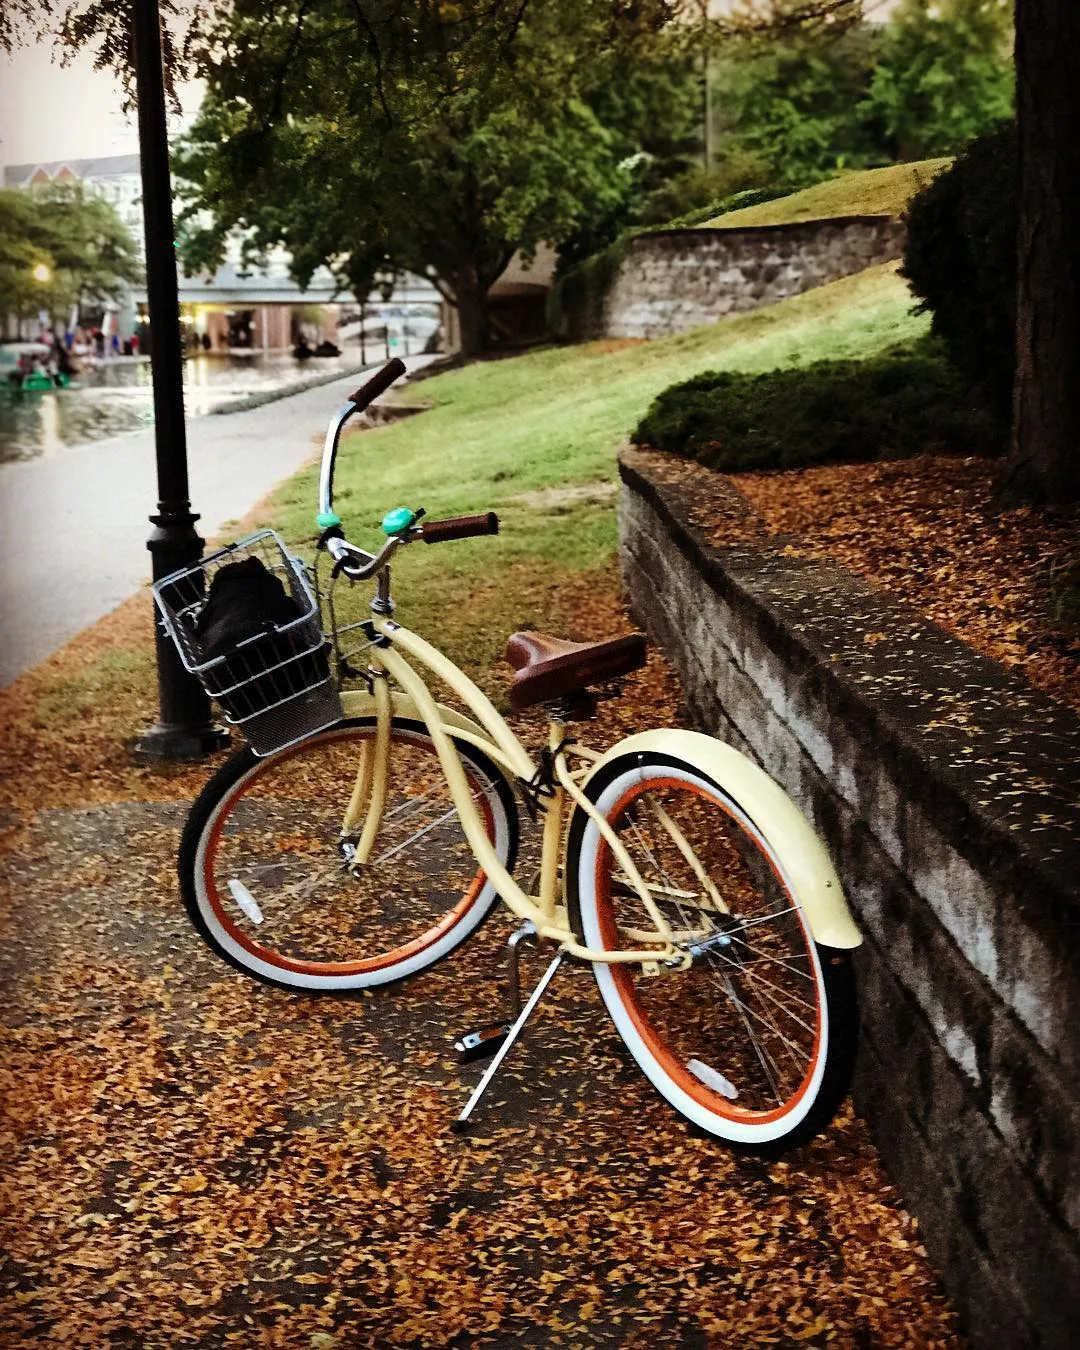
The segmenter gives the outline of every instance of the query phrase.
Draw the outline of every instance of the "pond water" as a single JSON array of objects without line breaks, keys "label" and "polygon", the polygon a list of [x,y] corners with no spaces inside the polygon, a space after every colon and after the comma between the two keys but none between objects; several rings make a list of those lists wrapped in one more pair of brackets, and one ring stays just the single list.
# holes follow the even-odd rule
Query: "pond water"
[{"label": "pond water", "polygon": [[[74,389],[20,393],[5,380],[0,382],[0,462],[30,459],[52,453],[63,447],[87,443],[118,434],[151,427],[154,423],[150,363],[146,359],[116,358],[79,374]],[[223,403],[249,394],[283,388],[306,376],[356,369],[359,351],[352,351],[347,356],[296,361],[290,354],[204,355],[186,357],[183,367],[185,411],[188,417],[204,415]]]}]

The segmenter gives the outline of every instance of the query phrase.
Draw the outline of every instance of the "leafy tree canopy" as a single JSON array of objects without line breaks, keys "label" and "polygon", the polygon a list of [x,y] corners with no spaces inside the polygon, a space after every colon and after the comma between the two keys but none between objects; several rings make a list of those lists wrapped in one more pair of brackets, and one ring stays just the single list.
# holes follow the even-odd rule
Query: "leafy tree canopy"
[{"label": "leafy tree canopy", "polygon": [[[93,52],[97,67],[114,69],[130,91],[134,87],[130,35],[132,0],[5,0],[0,6],[0,49],[10,51],[25,41],[34,41],[51,32],[56,38],[61,58],[83,49]],[[669,0],[668,9],[688,19],[707,20],[716,35],[723,37],[750,32],[771,36],[861,11],[863,0],[732,0],[719,15],[708,18],[709,0]],[[163,64],[167,90],[173,90],[177,81],[204,73],[215,61],[214,42],[222,6],[215,0],[156,0],[162,23]],[[381,0],[355,0],[351,7],[358,23],[373,35],[385,20],[387,7]],[[633,0],[623,6],[628,15],[635,7]],[[519,0],[519,8],[524,12],[530,0]]]},{"label": "leafy tree canopy", "polygon": [[1010,43],[1012,0],[907,0],[886,25],[861,24],[851,13],[766,45],[744,41],[725,48],[717,65],[715,96],[722,126],[721,158],[757,162],[759,180],[798,187],[839,170],[954,153],[975,136],[986,132],[1011,113],[1013,80]]},{"label": "leafy tree canopy", "polygon": [[881,36],[876,62],[861,111],[864,120],[880,129],[884,147],[894,159],[917,159],[956,152],[1012,114],[1014,80],[1011,59],[1012,0],[954,0],[933,6],[929,0],[908,0]]},{"label": "leafy tree canopy", "polygon": [[304,284],[319,264],[328,264],[347,288],[363,296],[379,271],[408,269],[430,275],[459,309],[466,351],[484,345],[486,292],[518,248],[528,253],[616,206],[627,188],[626,152],[634,146],[634,117],[646,122],[647,100],[638,100],[620,128],[605,125],[596,91],[610,84],[632,52],[650,44],[671,15],[666,0],[625,5],[616,0],[471,0],[438,9],[421,0],[361,6],[324,0],[284,7],[261,0],[239,0],[215,30],[216,54],[202,112],[176,167],[189,195],[185,260],[192,269],[220,263],[229,233],[240,231],[250,257],[280,243],[291,252],[295,277]]},{"label": "leafy tree canopy", "polygon": [[[460,308],[467,348],[483,340],[483,293],[517,247],[529,251],[617,214],[684,166],[693,141],[693,107],[699,96],[685,50],[693,26],[723,37],[736,32],[779,33],[857,11],[861,0],[741,0],[713,19],[704,0],[461,0],[448,6],[426,0],[236,0],[228,7],[205,0],[159,0],[167,88],[192,73],[206,77],[210,95],[180,166],[191,190],[186,261],[195,268],[219,261],[229,229],[240,230],[252,255],[280,242],[290,250],[299,281],[327,262],[347,286],[363,292],[378,269],[405,267],[429,273]],[[61,57],[85,49],[121,75],[131,93],[131,0],[12,0],[0,13],[0,47],[10,48],[26,33],[57,32]],[[634,57],[675,16],[665,54],[643,77]]]},{"label": "leafy tree canopy", "polygon": [[89,194],[78,184],[52,184],[32,191],[0,190],[0,313],[21,316],[44,308],[56,314],[81,301],[102,302],[116,299],[122,286],[138,283],[142,274],[135,242],[110,203]]},{"label": "leafy tree canopy", "polygon": [[721,123],[722,157],[742,156],[757,164],[760,179],[798,187],[843,167],[861,167],[873,160],[874,144],[854,111],[867,85],[873,58],[873,35],[865,26],[797,35],[766,46],[736,46],[719,60],[714,90]]}]

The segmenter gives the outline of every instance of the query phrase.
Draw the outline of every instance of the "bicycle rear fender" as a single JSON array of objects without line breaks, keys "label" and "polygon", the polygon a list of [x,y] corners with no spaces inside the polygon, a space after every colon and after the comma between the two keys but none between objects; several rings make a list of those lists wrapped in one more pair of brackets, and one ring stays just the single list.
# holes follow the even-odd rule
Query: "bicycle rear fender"
[{"label": "bicycle rear fender", "polygon": [[615,758],[639,752],[666,755],[708,776],[739,806],[772,849],[791,888],[801,898],[815,942],[829,947],[847,949],[859,946],[862,939],[853,920],[834,866],[819,838],[782,788],[749,758],[713,737],[682,729],[656,729],[632,735],[612,747],[592,768],[582,786],[587,792],[589,783]]}]

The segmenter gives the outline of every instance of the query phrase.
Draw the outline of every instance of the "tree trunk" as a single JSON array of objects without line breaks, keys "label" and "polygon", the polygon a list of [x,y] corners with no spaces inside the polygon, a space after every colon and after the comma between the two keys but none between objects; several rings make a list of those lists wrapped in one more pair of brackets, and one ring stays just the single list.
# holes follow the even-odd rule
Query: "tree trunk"
[{"label": "tree trunk", "polygon": [[475,269],[471,267],[455,278],[454,292],[458,314],[462,355],[474,357],[487,349],[489,335],[487,289],[478,277]]},{"label": "tree trunk", "polygon": [[1012,443],[1002,485],[1007,498],[1046,502],[1080,500],[1080,4],[1075,0],[1016,0],[1017,113],[1020,157],[1020,201],[1018,247],[1017,352]]}]

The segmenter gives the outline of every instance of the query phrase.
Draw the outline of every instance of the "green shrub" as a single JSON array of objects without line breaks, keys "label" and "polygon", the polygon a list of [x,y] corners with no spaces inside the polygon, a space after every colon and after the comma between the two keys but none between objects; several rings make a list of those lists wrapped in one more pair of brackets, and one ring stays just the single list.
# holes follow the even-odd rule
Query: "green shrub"
[{"label": "green shrub", "polygon": [[575,341],[585,340],[595,335],[601,326],[605,299],[638,231],[626,231],[605,248],[586,258],[562,277],[558,277],[547,296],[547,317],[549,329],[560,336]]},{"label": "green shrub", "polygon": [[706,208],[743,194],[763,192],[769,197],[787,189],[769,189],[765,185],[771,181],[770,173],[759,163],[747,156],[726,156],[707,170],[699,165],[694,165],[650,191],[640,202],[636,224],[648,228],[665,228],[690,216],[697,216]]},{"label": "green shrub", "polygon": [[1017,148],[1014,128],[1011,124],[973,142],[952,166],[912,199],[905,217],[908,237],[902,272],[932,319],[932,331],[943,339],[957,368],[983,387],[990,407],[1003,423],[1009,422],[1015,357],[1015,322],[1017,206]]},{"label": "green shrub", "polygon": [[769,202],[790,195],[787,189],[782,187],[746,189],[712,201],[681,216],[669,220],[663,225],[655,228],[671,229],[696,227],[704,224],[725,213]]},{"label": "green shrub", "polygon": [[635,443],[670,451],[722,471],[785,469],[834,462],[877,461],[927,453],[970,456],[1001,453],[1006,446],[999,425],[944,356],[940,343],[926,337],[907,346],[895,347],[864,361],[823,361],[801,368],[787,368],[756,375],[724,371],[708,372],[663,391],[631,437]]}]

